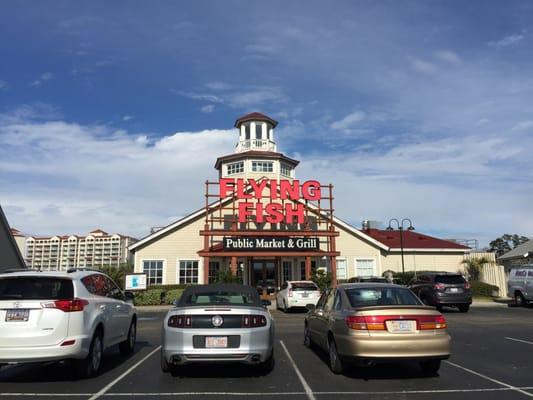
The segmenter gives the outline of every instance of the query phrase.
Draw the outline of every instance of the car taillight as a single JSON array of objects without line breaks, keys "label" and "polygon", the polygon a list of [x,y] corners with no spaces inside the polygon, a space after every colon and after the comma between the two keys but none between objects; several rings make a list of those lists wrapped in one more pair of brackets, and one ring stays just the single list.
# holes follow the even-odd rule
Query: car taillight
[{"label": "car taillight", "polygon": [[445,318],[441,315],[437,315],[433,316],[421,316],[417,318],[418,322],[418,330],[424,330],[443,329],[447,328],[447,324]]},{"label": "car taillight", "polygon": [[288,297],[292,297],[293,296],[293,292],[292,289],[288,289]]},{"label": "car taillight", "polygon": [[470,289],[471,287],[471,286],[467,281],[464,285],[464,289]]},{"label": "car taillight", "polygon": [[87,300],[75,298],[74,299],[62,300],[58,300],[44,303],[40,303],[43,308],[47,308],[58,309],[64,312],[72,312],[83,311],[85,306],[86,306],[90,303]]},{"label": "car taillight", "polygon": [[242,320],[242,327],[247,328],[251,328],[262,327],[267,325],[267,321],[265,316],[261,315],[243,315]]},{"label": "car taillight", "polygon": [[445,318],[441,315],[430,316],[412,315],[385,315],[383,316],[349,316],[345,318],[346,325],[351,329],[365,331],[383,331],[387,330],[386,323],[388,321],[416,321],[418,330],[446,329],[447,325]]},{"label": "car taillight", "polygon": [[188,328],[192,327],[192,317],[188,315],[172,315],[168,320],[167,326],[171,327],[178,328]]},{"label": "car taillight", "polygon": [[370,330],[374,331],[379,330],[386,330],[385,323],[385,319],[393,319],[386,316],[349,316],[345,318],[345,322],[350,329],[359,330],[363,330],[367,331]]},{"label": "car taillight", "polygon": [[438,290],[445,290],[445,285],[442,283],[436,283],[434,286],[435,289]]}]

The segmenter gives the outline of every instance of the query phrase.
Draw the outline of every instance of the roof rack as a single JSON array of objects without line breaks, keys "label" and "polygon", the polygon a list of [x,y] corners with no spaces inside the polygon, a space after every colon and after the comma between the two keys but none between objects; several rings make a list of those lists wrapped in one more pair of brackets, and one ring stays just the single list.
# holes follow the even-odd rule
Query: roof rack
[{"label": "roof rack", "polygon": [[98,269],[82,267],[72,267],[74,268],[70,268],[65,272],[69,273],[73,273],[79,271],[89,271],[102,272]]},{"label": "roof rack", "polygon": [[41,272],[40,270],[33,268],[12,268],[1,271],[0,272],[1,273],[8,273],[25,272]]}]

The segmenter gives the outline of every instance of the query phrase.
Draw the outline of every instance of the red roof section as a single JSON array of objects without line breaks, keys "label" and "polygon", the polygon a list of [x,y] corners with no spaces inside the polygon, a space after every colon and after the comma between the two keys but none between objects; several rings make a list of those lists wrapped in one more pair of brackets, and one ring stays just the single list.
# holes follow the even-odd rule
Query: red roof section
[{"label": "red roof section", "polygon": [[11,228],[11,232],[13,236],[24,236],[20,231],[14,228]]},{"label": "red roof section", "polygon": [[252,121],[263,121],[271,123],[273,127],[277,127],[278,122],[267,116],[259,112],[253,112],[242,116],[236,120],[235,125],[238,128],[243,122]]},{"label": "red roof section", "polygon": [[[451,241],[440,239],[413,231],[405,230],[403,232],[403,247],[406,249],[416,248],[414,249],[449,249],[466,250],[470,248]],[[362,230],[362,232],[391,248],[400,248],[400,232],[396,230],[391,231],[375,229],[368,229],[366,230]]]}]

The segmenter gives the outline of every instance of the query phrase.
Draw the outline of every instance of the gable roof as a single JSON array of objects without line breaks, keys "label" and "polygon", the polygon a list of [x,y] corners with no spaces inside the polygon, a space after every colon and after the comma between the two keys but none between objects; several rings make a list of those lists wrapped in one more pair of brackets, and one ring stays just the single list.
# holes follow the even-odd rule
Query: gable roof
[{"label": "gable roof", "polygon": [[[161,229],[146,236],[128,247],[130,251],[142,246],[188,223],[205,216],[205,207],[202,208],[166,226]],[[387,246],[371,237],[347,223],[334,216],[333,220],[335,225],[339,226],[358,237],[384,250],[389,250],[388,246]],[[230,196],[209,204],[209,208],[210,212],[214,211],[221,204],[219,203],[226,204],[234,199]],[[311,203],[307,203],[307,207],[313,211],[318,212],[318,208]],[[299,202],[305,205],[305,201],[299,200]],[[251,190],[251,186],[249,184],[247,190]],[[268,186],[270,187],[270,182],[268,182]]]},{"label": "gable roof", "polygon": [[[402,231],[403,237],[403,249],[445,249],[466,250],[470,250],[470,248],[451,241],[441,239],[437,238],[417,232],[408,230]],[[398,230],[388,231],[389,230],[368,229],[363,231],[368,235],[392,249],[401,249],[400,233]]]},{"label": "gable roof", "polygon": [[498,260],[507,260],[515,258],[523,258],[526,253],[530,253],[530,256],[533,257],[533,239],[531,239],[526,242],[519,245],[513,249],[499,257],[498,256]]},{"label": "gable roof", "polygon": [[266,115],[259,112],[253,112],[248,114],[247,114],[237,119],[234,126],[237,128],[243,123],[249,121],[263,121],[271,123],[273,127],[277,126],[278,122],[267,116]]}]

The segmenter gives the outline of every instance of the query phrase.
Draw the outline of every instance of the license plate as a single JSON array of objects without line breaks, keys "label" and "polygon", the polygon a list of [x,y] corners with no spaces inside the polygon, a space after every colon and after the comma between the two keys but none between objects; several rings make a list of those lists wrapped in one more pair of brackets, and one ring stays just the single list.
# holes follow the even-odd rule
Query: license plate
[{"label": "license plate", "polygon": [[302,293],[301,297],[304,298],[305,298],[309,297],[309,293],[305,292],[303,293]]},{"label": "license plate", "polygon": [[455,293],[459,292],[459,288],[453,287],[451,288],[449,288],[449,290],[451,293]]},{"label": "license plate", "polygon": [[206,337],[205,340],[206,340],[205,345],[206,348],[226,348],[227,346],[228,338],[225,336],[221,337]]},{"label": "license plate", "polygon": [[8,322],[24,322],[28,321],[29,317],[29,314],[30,310],[28,309],[8,309],[6,312],[6,316],[5,321]]},{"label": "license plate", "polygon": [[395,320],[393,321],[387,321],[386,323],[388,331],[393,333],[414,332],[416,329],[416,322],[411,320]]}]

